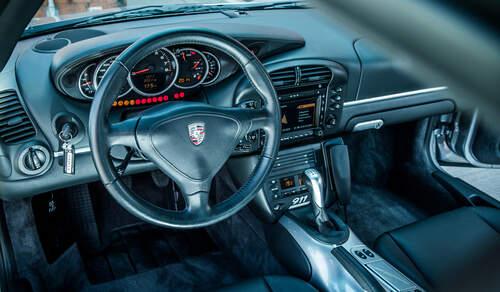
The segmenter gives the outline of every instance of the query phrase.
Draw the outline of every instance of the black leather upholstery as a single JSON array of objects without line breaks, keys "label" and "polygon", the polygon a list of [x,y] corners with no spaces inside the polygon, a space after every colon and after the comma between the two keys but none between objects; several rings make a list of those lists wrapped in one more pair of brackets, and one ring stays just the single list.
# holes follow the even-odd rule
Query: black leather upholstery
[{"label": "black leather upholstery", "polygon": [[225,287],[217,290],[219,292],[239,292],[243,291],[262,292],[286,292],[290,291],[299,292],[315,292],[319,291],[308,283],[300,279],[288,276],[263,276],[265,277],[256,278]]},{"label": "black leather upholstery", "polygon": [[382,235],[376,240],[375,247],[379,254],[425,289],[431,291],[500,291],[500,210],[486,207],[469,207],[462,208],[438,215],[422,221],[414,223]]}]

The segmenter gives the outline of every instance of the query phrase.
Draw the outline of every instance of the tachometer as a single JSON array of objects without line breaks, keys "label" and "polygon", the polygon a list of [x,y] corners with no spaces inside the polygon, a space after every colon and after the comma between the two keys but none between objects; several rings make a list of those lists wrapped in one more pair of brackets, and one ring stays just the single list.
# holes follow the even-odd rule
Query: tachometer
[{"label": "tachometer", "polygon": [[93,75],[96,68],[96,64],[91,64],[84,68],[81,73],[79,77],[79,84],[78,86],[81,94],[85,97],[89,99],[93,99],[95,92],[95,88],[93,82]]},{"label": "tachometer", "polygon": [[213,54],[209,52],[203,52],[207,59],[208,63],[208,72],[203,84],[208,85],[214,82],[218,77],[220,73],[221,67],[219,59]]},{"label": "tachometer", "polygon": [[175,56],[167,49],[159,49],[144,58],[136,64],[129,74],[129,80],[134,90],[140,94],[149,96],[161,94],[170,88],[176,79],[178,72],[178,65]]},{"label": "tachometer", "polygon": [[175,85],[180,88],[186,89],[195,87],[201,84],[205,79],[208,73],[208,65],[207,59],[204,54],[199,51],[195,49],[189,48],[182,48],[177,50],[175,55],[179,64],[179,73],[176,80]]},{"label": "tachometer", "polygon": [[[111,56],[103,61],[98,65],[94,75],[94,87],[96,91],[105,74],[116,58],[118,56]],[[124,84],[121,90],[120,91],[119,97],[123,96],[128,93],[131,89],[130,85],[126,82],[124,82]]]}]

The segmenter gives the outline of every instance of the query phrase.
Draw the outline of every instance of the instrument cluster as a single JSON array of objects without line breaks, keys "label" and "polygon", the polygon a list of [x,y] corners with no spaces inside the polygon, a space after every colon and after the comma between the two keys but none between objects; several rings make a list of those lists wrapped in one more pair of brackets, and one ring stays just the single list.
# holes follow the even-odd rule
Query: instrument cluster
[{"label": "instrument cluster", "polygon": [[[162,48],[155,51],[145,57],[134,66],[125,80],[118,99],[114,106],[121,106],[142,105],[143,101],[150,103],[179,99],[203,86],[209,86],[219,82],[233,73],[236,67],[232,59],[224,54],[206,48],[193,46],[181,46],[183,47]],[[74,67],[62,78],[62,90],[68,95],[78,99],[92,100],[104,76],[117,57],[117,53],[105,55]],[[224,70],[220,64],[224,64]],[[221,74],[223,70],[225,74]]]}]

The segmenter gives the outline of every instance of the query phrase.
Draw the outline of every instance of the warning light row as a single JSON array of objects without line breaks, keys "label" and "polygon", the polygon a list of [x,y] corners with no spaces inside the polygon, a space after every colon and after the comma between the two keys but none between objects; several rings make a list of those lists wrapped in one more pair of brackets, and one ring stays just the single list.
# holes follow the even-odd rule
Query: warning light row
[{"label": "warning light row", "polygon": [[155,97],[150,97],[138,99],[127,100],[123,100],[115,101],[113,104],[114,107],[119,106],[117,107],[128,106],[134,106],[150,104],[155,103],[165,102],[171,100],[179,100],[177,99],[186,97],[184,92],[179,92],[181,93],[176,93],[173,95],[173,99],[172,99],[167,95]]}]

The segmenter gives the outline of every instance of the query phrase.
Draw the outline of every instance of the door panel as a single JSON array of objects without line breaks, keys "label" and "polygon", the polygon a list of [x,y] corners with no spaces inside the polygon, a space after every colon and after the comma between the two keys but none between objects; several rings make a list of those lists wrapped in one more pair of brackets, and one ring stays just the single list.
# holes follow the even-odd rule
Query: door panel
[{"label": "door panel", "polygon": [[453,177],[457,178],[468,184],[492,198],[500,202],[500,133],[494,129],[488,128],[481,120],[481,112],[477,110],[460,112],[440,116],[432,130],[430,142],[431,154],[436,165],[439,169]]}]

